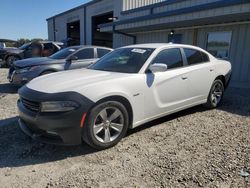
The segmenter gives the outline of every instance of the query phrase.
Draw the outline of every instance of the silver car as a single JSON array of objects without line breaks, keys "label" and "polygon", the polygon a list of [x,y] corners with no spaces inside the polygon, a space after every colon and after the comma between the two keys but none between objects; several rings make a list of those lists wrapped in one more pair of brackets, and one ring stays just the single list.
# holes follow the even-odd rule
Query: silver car
[{"label": "silver car", "polygon": [[8,78],[10,82],[16,85],[23,85],[35,78],[39,76],[56,72],[60,71],[73,69],[84,68],[88,66],[109,52],[113,51],[113,49],[104,47],[94,46],[73,46],[61,50],[49,57],[31,58],[23,60],[15,61],[12,66],[9,70]]}]

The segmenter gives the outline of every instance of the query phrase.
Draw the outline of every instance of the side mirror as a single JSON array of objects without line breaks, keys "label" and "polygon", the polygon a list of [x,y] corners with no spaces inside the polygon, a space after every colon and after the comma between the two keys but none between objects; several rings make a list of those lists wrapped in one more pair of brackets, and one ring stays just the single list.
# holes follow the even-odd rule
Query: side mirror
[{"label": "side mirror", "polygon": [[162,64],[158,63],[159,64],[154,64],[150,65],[149,69],[152,73],[159,72],[163,72],[167,71],[168,68],[166,64]]},{"label": "side mirror", "polygon": [[78,60],[78,57],[73,55],[69,57],[65,60],[68,62],[72,62]]}]

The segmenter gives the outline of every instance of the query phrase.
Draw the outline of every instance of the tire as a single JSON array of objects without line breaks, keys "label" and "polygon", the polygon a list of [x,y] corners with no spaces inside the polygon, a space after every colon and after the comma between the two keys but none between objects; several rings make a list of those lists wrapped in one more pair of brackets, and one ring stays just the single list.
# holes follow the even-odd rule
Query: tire
[{"label": "tire", "polygon": [[96,105],[90,112],[87,118],[87,120],[83,128],[83,139],[87,144],[96,149],[101,150],[106,149],[112,147],[118,143],[125,135],[127,131],[129,124],[129,118],[127,110],[123,104],[119,102],[115,101],[107,101]]},{"label": "tire", "polygon": [[20,60],[20,58],[15,56],[10,56],[6,59],[6,63],[7,67],[11,67],[12,66],[14,61]]},{"label": "tire", "polygon": [[217,107],[220,106],[224,95],[225,88],[223,83],[220,79],[216,79],[213,83],[208,96],[207,102],[204,106],[207,108],[212,109]]},{"label": "tire", "polygon": [[55,73],[55,71],[45,71],[41,73],[40,76],[47,75],[48,74]]}]

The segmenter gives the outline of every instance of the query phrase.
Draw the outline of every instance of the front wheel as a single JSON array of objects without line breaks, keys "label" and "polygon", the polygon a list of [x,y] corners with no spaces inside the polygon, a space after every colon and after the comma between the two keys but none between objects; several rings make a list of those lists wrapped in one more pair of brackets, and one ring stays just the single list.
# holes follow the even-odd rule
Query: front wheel
[{"label": "front wheel", "polygon": [[115,101],[107,101],[109,102],[104,102],[96,106],[90,111],[88,119],[83,129],[83,140],[90,146],[100,150],[108,148],[113,146],[117,144],[125,135],[127,131],[129,123],[129,118],[128,113],[125,107],[122,103]]},{"label": "front wheel", "polygon": [[205,107],[206,107],[210,109],[215,108],[219,106],[221,104],[224,93],[224,86],[223,82],[219,79],[218,79],[213,82],[207,101],[206,105],[205,103]]}]

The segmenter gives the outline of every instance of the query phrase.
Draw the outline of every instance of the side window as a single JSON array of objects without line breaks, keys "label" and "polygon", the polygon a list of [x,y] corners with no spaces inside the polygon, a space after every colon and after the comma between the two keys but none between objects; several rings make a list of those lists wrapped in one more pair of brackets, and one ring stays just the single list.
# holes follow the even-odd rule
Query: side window
[{"label": "side window", "polygon": [[161,63],[162,64],[166,64],[168,67],[168,69],[176,68],[181,67],[183,66],[183,62],[182,57],[180,50],[181,49],[174,48],[172,49],[167,49],[160,52],[153,61],[153,64],[157,64]]},{"label": "side window", "polygon": [[200,51],[192,49],[184,49],[185,54],[188,62],[188,65],[192,65],[201,63],[203,62],[203,58],[201,53],[200,52]]},{"label": "side window", "polygon": [[77,56],[79,60],[80,59],[93,59],[94,57],[94,49],[92,48],[89,48],[81,50],[74,55]]},{"label": "side window", "polygon": [[97,48],[98,59],[99,58],[100,58],[107,54],[107,53],[112,52],[110,50],[106,49]]},{"label": "side window", "polygon": [[202,56],[203,60],[203,62],[209,62],[210,60],[207,54],[206,54],[202,52],[200,52]]}]

